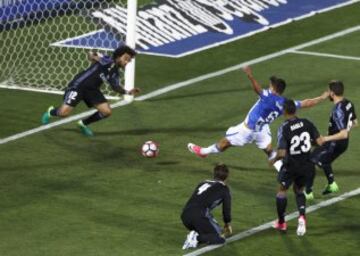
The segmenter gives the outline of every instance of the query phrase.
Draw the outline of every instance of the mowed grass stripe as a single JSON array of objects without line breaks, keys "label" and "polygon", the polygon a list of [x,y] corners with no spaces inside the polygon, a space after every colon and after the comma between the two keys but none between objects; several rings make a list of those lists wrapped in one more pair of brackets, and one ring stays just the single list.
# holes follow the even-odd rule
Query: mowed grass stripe
[{"label": "mowed grass stripe", "polygon": [[[236,65],[217,71],[213,72],[187,80],[182,82],[176,83],[135,98],[135,100],[139,101],[143,101],[169,92],[184,87],[209,79],[220,76],[239,69],[240,68],[247,65],[251,65],[263,62],[286,54],[301,49],[324,42],[355,32],[360,30],[360,25],[358,25],[314,40],[292,47],[248,61],[240,63]],[[90,110],[85,112],[57,121],[47,125],[42,126],[23,132],[1,139],[0,140],[0,144],[5,144],[12,141],[16,140],[65,124],[78,120],[90,115],[96,111],[94,110]],[[114,108],[125,106],[131,102],[125,101],[120,101],[116,103],[111,105],[113,109]]]}]

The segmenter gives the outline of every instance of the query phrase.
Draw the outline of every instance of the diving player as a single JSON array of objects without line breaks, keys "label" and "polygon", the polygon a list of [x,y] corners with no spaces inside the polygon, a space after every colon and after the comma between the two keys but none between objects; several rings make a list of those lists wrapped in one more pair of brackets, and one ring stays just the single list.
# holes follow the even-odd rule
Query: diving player
[{"label": "diving player", "polygon": [[[272,76],[270,79],[269,89],[263,89],[253,76],[252,71],[250,67],[244,67],[243,70],[247,75],[252,84],[252,88],[259,97],[258,101],[253,106],[248,113],[245,120],[241,123],[228,129],[224,138],[222,138],[219,142],[209,146],[210,147],[201,147],[192,143],[188,143],[188,149],[193,153],[202,158],[212,154],[223,152],[228,148],[234,146],[243,146],[249,143],[255,143],[257,147],[265,152],[270,160],[275,156],[275,152],[273,152],[271,141],[272,141],[269,125],[278,117],[283,114],[283,104],[285,99],[282,95],[286,87],[286,83],[283,79]],[[311,99],[307,99],[295,102],[297,108],[305,108],[314,106],[324,100],[328,98],[328,92],[324,92],[321,96]],[[281,161],[275,164],[274,167],[279,171],[281,165]]]},{"label": "diving player", "polygon": [[124,68],[136,54],[135,50],[125,45],[116,48],[111,57],[107,56],[98,56],[95,54],[89,55],[92,64],[89,68],[77,74],[69,84],[64,94],[64,99],[62,105],[59,107],[50,106],[46,112],[43,115],[41,120],[42,124],[48,124],[51,117],[67,117],[78,104],[80,101],[84,101],[89,108],[92,107],[96,108],[98,111],[92,115],[78,122],[78,125],[84,135],[91,136],[94,134],[88,126],[90,124],[99,121],[110,116],[112,112],[110,105],[100,90],[100,86],[104,83],[109,84],[113,90],[121,94],[125,94],[134,95],[141,91],[137,88],[127,91],[119,84],[119,68]]}]

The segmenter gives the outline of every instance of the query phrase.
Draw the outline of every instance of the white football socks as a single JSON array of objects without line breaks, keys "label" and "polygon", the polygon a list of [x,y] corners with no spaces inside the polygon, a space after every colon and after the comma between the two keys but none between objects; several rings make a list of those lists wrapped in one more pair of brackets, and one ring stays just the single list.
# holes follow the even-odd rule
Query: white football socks
[{"label": "white football socks", "polygon": [[[281,160],[276,161],[273,165],[274,167],[277,171],[278,172],[279,172],[283,164],[283,161]],[[270,161],[276,157],[276,151],[272,151],[269,157],[268,158],[269,162]]]},{"label": "white football socks", "polygon": [[217,144],[214,144],[206,148],[201,148],[201,149],[200,153],[205,155],[212,154],[220,153],[220,150],[218,149]]},{"label": "white football socks", "polygon": [[283,164],[283,161],[281,160],[276,161],[273,165],[274,167],[277,171],[278,172],[280,172],[281,168]]},{"label": "white football socks", "polygon": [[268,160],[270,161],[276,157],[276,151],[273,150],[270,155],[269,157],[268,155]]}]

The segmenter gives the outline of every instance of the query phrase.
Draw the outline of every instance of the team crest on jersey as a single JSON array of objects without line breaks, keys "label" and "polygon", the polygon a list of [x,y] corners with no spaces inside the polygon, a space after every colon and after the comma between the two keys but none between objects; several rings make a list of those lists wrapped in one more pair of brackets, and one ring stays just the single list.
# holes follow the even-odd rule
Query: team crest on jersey
[{"label": "team crest on jersey", "polygon": [[[305,18],[317,13],[348,4],[355,1],[346,0],[246,0],[161,0],[156,3],[138,9],[136,47],[139,52],[149,54],[174,57],[181,57],[261,32],[265,31],[272,27],[276,27],[300,19]],[[111,50],[121,45],[121,39],[126,32],[126,18],[127,10],[123,7],[115,5],[110,8],[96,10],[88,14],[97,22],[101,24],[103,28],[77,37],[65,39],[59,42],[54,42],[52,46],[86,48],[105,50]]]}]

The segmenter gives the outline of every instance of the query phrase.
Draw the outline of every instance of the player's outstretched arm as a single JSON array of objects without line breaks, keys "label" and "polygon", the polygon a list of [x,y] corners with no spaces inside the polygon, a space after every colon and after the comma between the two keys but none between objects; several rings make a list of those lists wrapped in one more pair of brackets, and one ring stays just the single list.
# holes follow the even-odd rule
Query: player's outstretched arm
[{"label": "player's outstretched arm", "polygon": [[117,92],[122,95],[126,94],[129,95],[135,95],[139,93],[140,93],[140,89],[136,87],[130,90],[126,90],[123,86],[121,86],[119,79],[119,77],[115,76],[114,76],[110,78],[109,77],[108,81],[110,85],[115,92]]},{"label": "player's outstretched arm", "polygon": [[329,91],[325,91],[318,97],[310,99],[307,99],[300,101],[301,105],[301,108],[307,108],[312,107],[325,100],[329,97]]},{"label": "player's outstretched arm", "polygon": [[121,86],[120,85],[114,86],[112,84],[112,89],[122,95],[126,94],[127,95],[138,95],[136,94],[140,93],[140,89],[136,87],[130,90],[126,90]]},{"label": "player's outstretched arm", "polygon": [[92,63],[99,62],[102,56],[103,58],[103,55],[102,54],[95,51],[89,51],[88,54],[88,60]]},{"label": "player's outstretched arm", "polygon": [[141,92],[140,88],[135,87],[135,88],[132,89],[128,91],[126,91],[126,94],[131,95],[136,95],[140,93]]},{"label": "player's outstretched arm", "polygon": [[262,88],[260,84],[256,81],[252,73],[252,68],[251,70],[250,66],[246,66],[242,68],[242,69],[247,76],[250,81],[252,85],[253,90],[258,94],[261,94]]},{"label": "player's outstretched arm", "polygon": [[340,140],[347,139],[349,134],[349,131],[346,129],[342,129],[341,131],[335,134],[326,136],[323,137],[324,142]]},{"label": "player's outstretched arm", "polygon": [[320,146],[325,143],[324,138],[324,137],[320,135],[316,140],[316,144],[319,146]]}]

